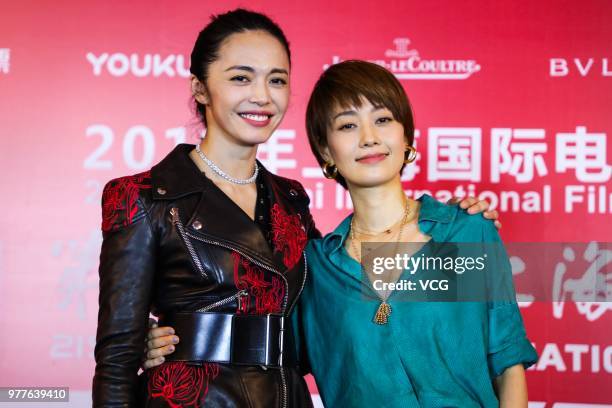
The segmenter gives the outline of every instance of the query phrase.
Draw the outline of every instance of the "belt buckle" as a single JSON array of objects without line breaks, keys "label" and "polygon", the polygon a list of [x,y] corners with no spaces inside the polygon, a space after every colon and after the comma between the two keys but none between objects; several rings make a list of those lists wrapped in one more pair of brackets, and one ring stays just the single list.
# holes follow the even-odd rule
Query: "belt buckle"
[{"label": "belt buckle", "polygon": [[[284,344],[285,316],[278,314],[266,314],[266,355],[265,357],[266,365],[273,366],[282,367],[283,363]],[[277,347],[278,347],[278,360],[275,362],[271,361],[270,351],[277,348],[273,346],[275,341],[278,341]],[[273,324],[276,320],[272,318],[278,318],[278,339],[273,338],[274,329]]]}]

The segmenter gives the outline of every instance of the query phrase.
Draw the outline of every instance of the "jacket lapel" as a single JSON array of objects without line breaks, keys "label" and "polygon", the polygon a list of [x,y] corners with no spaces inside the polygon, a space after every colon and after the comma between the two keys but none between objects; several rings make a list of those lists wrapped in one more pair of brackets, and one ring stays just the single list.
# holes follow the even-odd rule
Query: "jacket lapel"
[{"label": "jacket lapel", "polygon": [[[197,235],[205,239],[239,251],[270,268],[275,268],[272,252],[265,237],[258,226],[226,195],[210,180],[204,176],[188,155],[195,146],[188,144],[180,144],[151,170],[154,200],[173,201],[179,207],[181,219],[190,233]],[[200,198],[196,205],[183,206],[193,200],[177,200],[177,199],[196,194],[200,194]]]},{"label": "jacket lapel", "polygon": [[[204,192],[201,200],[189,221],[190,227],[199,226],[194,232],[216,241],[220,241],[264,263],[268,266],[274,267],[273,255],[267,240],[258,225],[245,214],[243,210],[218,188],[214,185],[210,185]],[[207,183],[213,184],[208,179]]]}]

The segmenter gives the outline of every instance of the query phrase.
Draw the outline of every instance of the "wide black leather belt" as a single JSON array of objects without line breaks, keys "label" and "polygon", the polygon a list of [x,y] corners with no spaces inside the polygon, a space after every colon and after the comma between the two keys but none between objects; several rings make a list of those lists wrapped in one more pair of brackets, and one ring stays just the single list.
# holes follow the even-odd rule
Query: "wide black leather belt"
[{"label": "wide black leather belt", "polygon": [[167,361],[212,362],[241,365],[255,365],[276,368],[285,366],[294,368],[297,364],[295,344],[287,319],[280,315],[271,314],[262,316],[207,312],[190,312],[186,313],[177,313],[161,316],[159,322],[159,326],[172,326],[180,340],[172,354],[165,357]]}]

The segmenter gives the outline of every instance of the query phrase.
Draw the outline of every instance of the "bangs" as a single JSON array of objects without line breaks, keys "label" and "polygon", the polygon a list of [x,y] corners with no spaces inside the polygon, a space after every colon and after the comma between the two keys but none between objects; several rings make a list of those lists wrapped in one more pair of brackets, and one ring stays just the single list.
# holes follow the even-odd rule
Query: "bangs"
[{"label": "bangs", "polygon": [[331,126],[333,113],[341,109],[361,108],[366,100],[377,108],[385,108],[391,111],[395,120],[404,123],[407,114],[408,101],[402,86],[392,74],[384,68],[374,64],[349,64],[340,72],[334,72],[333,66],[329,70],[333,72],[323,73],[323,79],[318,85],[317,100],[320,110],[327,113],[325,122],[327,127]]},{"label": "bangs", "polygon": [[[361,109],[366,102],[368,102],[377,109],[388,109],[392,111],[392,107],[386,105],[382,96],[372,91],[360,93],[352,89],[350,93],[343,94],[333,98],[330,111],[330,122],[334,115],[338,111],[354,109]],[[399,117],[394,119],[399,120]]]}]

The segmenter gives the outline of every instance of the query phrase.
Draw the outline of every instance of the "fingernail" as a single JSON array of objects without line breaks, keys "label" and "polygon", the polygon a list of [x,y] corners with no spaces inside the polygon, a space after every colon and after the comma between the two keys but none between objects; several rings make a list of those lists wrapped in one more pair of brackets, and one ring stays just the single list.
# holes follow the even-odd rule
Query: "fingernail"
[{"label": "fingernail", "polygon": [[173,352],[175,349],[175,347],[171,345],[170,347],[169,345],[169,351]]},{"label": "fingernail", "polygon": [[168,332],[170,334],[175,334],[175,333],[174,329],[170,328]]},{"label": "fingernail", "polygon": [[159,362],[162,363],[166,360],[165,359],[162,355],[162,357],[159,357]]},{"label": "fingernail", "polygon": [[177,342],[178,344],[179,340],[177,336],[173,336],[172,341],[172,342],[176,344]]}]

